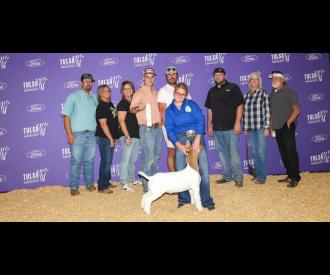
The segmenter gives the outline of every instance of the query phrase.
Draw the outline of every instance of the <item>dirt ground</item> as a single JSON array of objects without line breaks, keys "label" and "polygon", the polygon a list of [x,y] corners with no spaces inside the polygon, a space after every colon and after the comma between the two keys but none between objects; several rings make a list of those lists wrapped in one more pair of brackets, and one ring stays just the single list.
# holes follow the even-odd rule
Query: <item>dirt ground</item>
[{"label": "dirt ground", "polygon": [[112,194],[103,194],[87,191],[82,185],[80,189],[81,195],[72,197],[69,192],[69,188],[60,186],[49,186],[36,189],[22,189],[0,194],[0,221],[122,221],[126,222],[137,221],[141,222],[162,221],[190,221],[194,222],[211,221],[315,221],[330,221],[330,173],[301,173],[302,179],[296,188],[287,188],[285,184],[276,181],[284,176],[269,176],[266,185],[256,185],[251,180],[251,176],[245,175],[243,188],[236,188],[233,182],[221,185],[215,184],[215,180],[220,178],[219,174],[211,176],[211,193],[216,205],[216,209],[212,211],[205,209],[200,213],[191,205],[187,205],[179,209],[177,207],[177,195],[166,194],[152,204],[150,216],[145,215],[140,207],[141,199],[143,194],[141,186],[133,186],[137,190],[133,193],[122,190],[117,182]]}]

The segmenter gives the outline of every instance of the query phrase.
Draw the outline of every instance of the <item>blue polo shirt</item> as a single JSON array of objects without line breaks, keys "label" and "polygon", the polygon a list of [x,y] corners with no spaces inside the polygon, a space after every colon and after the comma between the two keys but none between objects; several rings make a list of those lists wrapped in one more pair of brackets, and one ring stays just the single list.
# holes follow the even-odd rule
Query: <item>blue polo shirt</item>
[{"label": "blue polo shirt", "polygon": [[82,89],[71,94],[66,98],[63,109],[61,113],[62,116],[66,115],[70,117],[71,123],[72,132],[79,132],[87,130],[91,131],[95,131],[97,126],[95,116],[96,110],[98,103],[96,96],[91,94],[89,95],[85,92]]},{"label": "blue polo shirt", "polygon": [[165,117],[165,126],[167,133],[168,137],[174,145],[178,140],[177,136],[189,130],[195,130],[198,134],[203,135],[205,134],[205,120],[202,111],[198,105],[193,100],[185,99],[179,111],[173,101],[166,110]]}]

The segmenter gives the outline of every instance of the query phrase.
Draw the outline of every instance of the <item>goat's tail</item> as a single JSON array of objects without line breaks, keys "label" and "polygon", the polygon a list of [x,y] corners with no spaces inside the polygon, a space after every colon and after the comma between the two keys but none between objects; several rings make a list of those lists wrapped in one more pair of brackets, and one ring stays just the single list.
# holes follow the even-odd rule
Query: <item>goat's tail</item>
[{"label": "goat's tail", "polygon": [[139,171],[138,174],[139,175],[144,178],[148,180],[149,181],[150,180],[149,176],[144,173],[143,171]]}]

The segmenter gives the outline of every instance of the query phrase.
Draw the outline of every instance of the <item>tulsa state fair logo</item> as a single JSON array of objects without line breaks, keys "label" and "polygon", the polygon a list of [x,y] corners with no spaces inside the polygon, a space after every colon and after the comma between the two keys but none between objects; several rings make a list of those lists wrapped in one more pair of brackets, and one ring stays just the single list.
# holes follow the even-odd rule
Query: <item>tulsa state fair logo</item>
[{"label": "tulsa state fair logo", "polygon": [[46,134],[46,129],[48,125],[47,121],[42,123],[37,123],[36,125],[28,127],[23,128],[24,138],[40,136],[45,136]]},{"label": "tulsa state fair logo", "polygon": [[60,61],[60,65],[62,69],[65,68],[80,68],[82,65],[82,59],[85,57],[81,54],[76,54],[78,55],[73,55],[72,57],[66,58],[61,58]]},{"label": "tulsa state fair logo", "polygon": [[0,147],[0,159],[1,161],[5,161],[6,159],[7,154],[10,149],[11,148],[7,146],[5,147]]},{"label": "tulsa state fair logo", "polygon": [[284,62],[289,63],[290,61],[290,53],[273,53],[275,54],[271,54],[272,63],[282,63]]},{"label": "tulsa state fair logo", "polygon": [[304,74],[305,82],[305,83],[322,82],[323,78],[323,73],[326,71],[323,69],[318,69],[320,70],[316,70],[312,73],[310,73]]},{"label": "tulsa state fair logo", "polygon": [[330,155],[330,150],[326,150],[328,151],[321,152],[320,154],[315,155],[311,155],[310,157],[311,165],[315,165],[320,164],[329,163]]},{"label": "tulsa state fair logo", "polygon": [[328,110],[326,109],[319,111],[316,113],[307,115],[307,118],[308,124],[320,123],[321,122],[326,122],[326,116],[328,112]]},{"label": "tulsa state fair logo", "polygon": [[2,69],[6,69],[7,61],[8,61],[10,57],[6,55],[7,56],[1,56],[0,59],[0,68]]},{"label": "tulsa state fair logo", "polygon": [[148,53],[143,56],[135,57],[133,57],[134,67],[145,66],[153,66],[155,62],[155,57],[158,55],[155,53]]},{"label": "tulsa state fair logo", "polygon": [[9,105],[10,103],[12,103],[7,100],[3,101],[0,101],[0,111],[1,115],[6,115],[7,109]]},{"label": "tulsa state fair logo", "polygon": [[61,150],[62,154],[62,158],[70,158],[71,156],[71,154],[70,147],[65,147],[67,148],[62,148]]},{"label": "tulsa state fair logo", "polygon": [[119,82],[121,78],[122,80],[122,76],[120,75],[116,75],[114,76],[110,76],[106,79],[100,80],[98,80],[98,85],[102,85],[106,84],[107,85],[111,88],[118,88],[119,86]]},{"label": "tulsa state fair logo", "polygon": [[204,59],[205,65],[218,64],[224,64],[224,60],[227,53],[215,53],[213,54],[212,54],[204,56]]},{"label": "tulsa state fair logo", "polygon": [[32,172],[24,173],[23,176],[23,184],[37,183],[41,182],[45,182],[46,180],[47,172],[48,174],[49,170],[48,168],[43,168]]},{"label": "tulsa state fair logo", "polygon": [[[251,73],[248,74],[239,76],[240,81],[240,85],[244,85],[248,84],[248,83]],[[260,71],[256,71],[258,72],[254,72],[256,73],[260,75],[261,75],[261,72]]]},{"label": "tulsa state fair logo", "polygon": [[45,89],[45,84],[48,79],[45,77],[39,77],[34,80],[30,81],[27,81],[23,82],[23,86],[24,92],[39,91],[44,91]]},{"label": "tulsa state fair logo", "polygon": [[194,75],[192,73],[188,73],[186,74],[182,74],[182,75],[178,77],[178,83],[182,83],[182,82],[186,84],[188,86],[190,86],[192,78]]}]

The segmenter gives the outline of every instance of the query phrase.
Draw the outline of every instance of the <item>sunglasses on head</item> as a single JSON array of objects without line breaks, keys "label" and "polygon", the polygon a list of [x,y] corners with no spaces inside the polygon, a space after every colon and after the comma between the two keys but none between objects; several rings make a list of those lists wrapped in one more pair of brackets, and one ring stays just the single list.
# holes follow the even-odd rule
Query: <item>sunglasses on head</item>
[{"label": "sunglasses on head", "polygon": [[166,71],[168,72],[172,72],[170,71],[176,72],[177,71],[176,68],[172,67],[169,67],[169,69],[168,67]]}]

